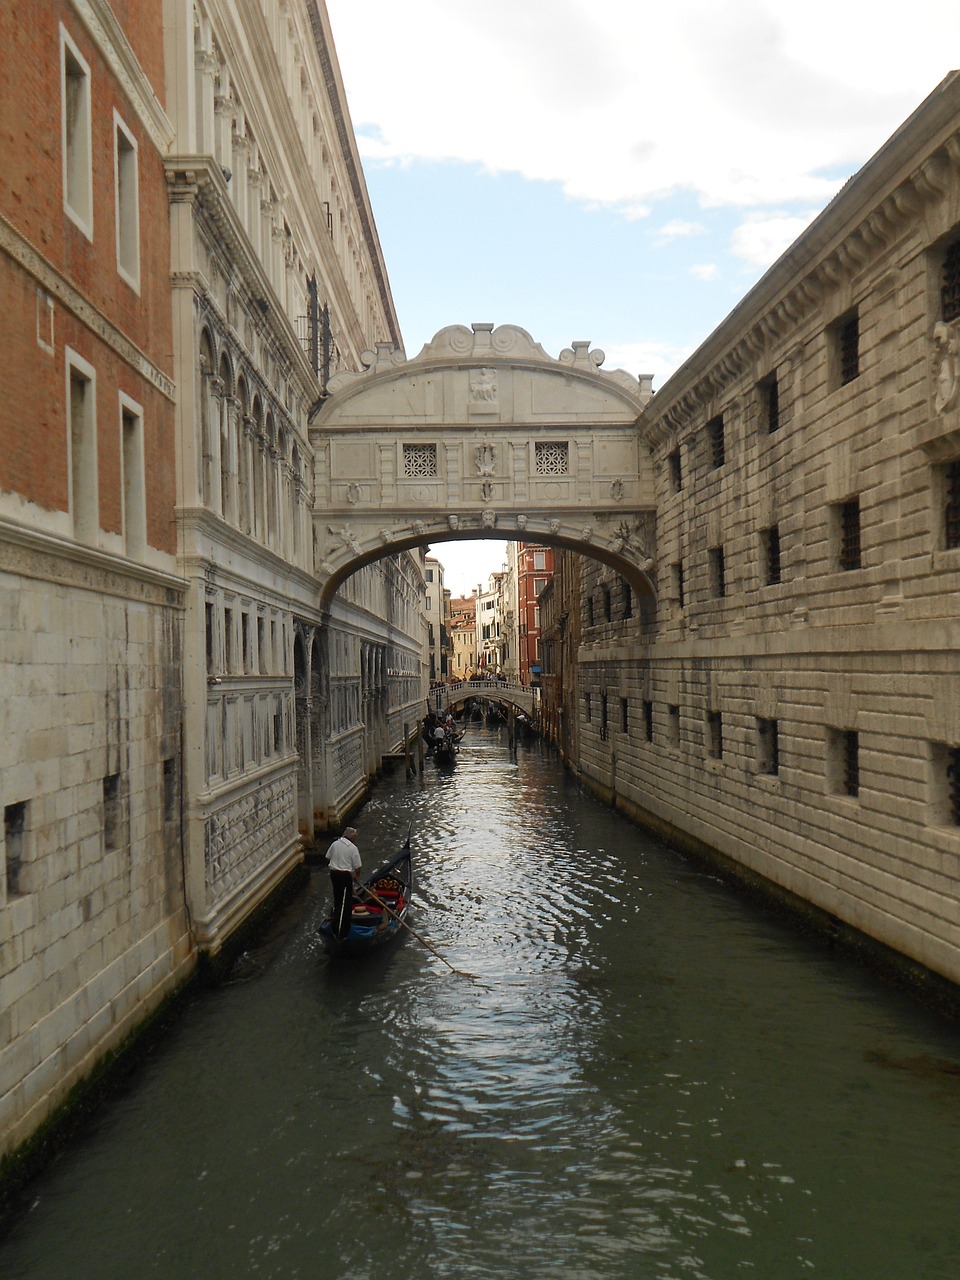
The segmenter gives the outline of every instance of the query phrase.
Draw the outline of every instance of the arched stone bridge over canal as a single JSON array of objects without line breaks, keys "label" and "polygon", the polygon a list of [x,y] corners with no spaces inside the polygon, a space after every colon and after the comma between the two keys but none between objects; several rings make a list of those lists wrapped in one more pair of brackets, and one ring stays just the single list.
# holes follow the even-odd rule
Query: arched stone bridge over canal
[{"label": "arched stone bridge over canal", "polygon": [[365,373],[339,373],[330,380],[329,394],[311,421],[311,439],[315,449],[315,557],[322,605],[329,605],[340,583],[365,564],[415,546],[452,540],[517,539],[566,547],[609,564],[629,582],[644,613],[654,610],[655,500],[652,463],[636,422],[652,394],[649,377],[634,378],[622,371],[600,371],[604,353],[578,341],[554,360],[521,327],[476,324],[445,328],[412,360],[388,343],[369,353]]},{"label": "arched stone bridge over canal", "polygon": [[472,699],[485,699],[510,706],[532,718],[537,706],[538,689],[499,678],[490,680],[453,682],[431,688],[429,696],[431,704],[437,711],[453,710],[464,705]]}]

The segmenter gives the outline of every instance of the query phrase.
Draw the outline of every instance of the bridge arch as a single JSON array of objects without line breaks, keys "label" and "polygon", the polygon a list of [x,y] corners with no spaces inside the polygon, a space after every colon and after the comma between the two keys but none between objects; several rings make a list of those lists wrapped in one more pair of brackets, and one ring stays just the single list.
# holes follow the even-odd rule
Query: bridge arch
[{"label": "bridge arch", "polygon": [[636,422],[652,395],[649,376],[637,379],[621,371],[601,371],[604,354],[579,341],[554,360],[521,327],[476,324],[442,329],[413,360],[388,343],[365,355],[365,372],[336,374],[330,381],[329,394],[312,419],[310,433],[315,455],[314,546],[322,606],[327,606],[341,583],[363,566],[387,555],[430,543],[477,539],[536,541],[572,550],[606,563],[628,581],[646,614],[655,609],[656,518],[653,464]]}]

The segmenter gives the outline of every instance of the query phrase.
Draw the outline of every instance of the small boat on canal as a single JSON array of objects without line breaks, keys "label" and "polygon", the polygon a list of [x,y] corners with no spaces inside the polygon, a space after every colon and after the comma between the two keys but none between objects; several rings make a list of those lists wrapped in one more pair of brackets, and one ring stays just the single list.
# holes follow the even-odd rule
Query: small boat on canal
[{"label": "small boat on canal", "polygon": [[393,940],[406,931],[405,926],[410,909],[410,899],[413,889],[413,879],[410,835],[398,854],[378,867],[361,885],[354,895],[349,930],[343,937],[337,937],[329,915],[320,926],[319,935],[325,951],[332,956],[352,956],[364,954]]}]

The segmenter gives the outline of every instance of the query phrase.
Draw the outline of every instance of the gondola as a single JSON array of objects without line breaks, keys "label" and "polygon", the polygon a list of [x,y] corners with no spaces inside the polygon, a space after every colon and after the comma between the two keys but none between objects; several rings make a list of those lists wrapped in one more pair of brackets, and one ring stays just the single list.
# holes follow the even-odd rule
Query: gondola
[{"label": "gondola", "polygon": [[376,901],[361,890],[354,893],[350,929],[344,937],[337,937],[329,916],[320,924],[319,935],[325,951],[333,956],[355,956],[376,949],[406,932],[405,925],[410,909],[410,899],[413,889],[413,875],[409,833],[407,839],[399,854],[380,866],[361,883],[389,909],[385,911]]}]

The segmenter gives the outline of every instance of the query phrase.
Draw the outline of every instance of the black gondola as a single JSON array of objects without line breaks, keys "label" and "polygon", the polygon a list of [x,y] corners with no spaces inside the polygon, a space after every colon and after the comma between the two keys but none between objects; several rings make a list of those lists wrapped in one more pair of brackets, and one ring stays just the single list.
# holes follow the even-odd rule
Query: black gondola
[{"label": "black gondola", "polygon": [[410,911],[410,899],[413,889],[412,857],[409,836],[398,854],[378,868],[362,882],[363,887],[369,889],[388,910],[361,890],[354,895],[349,931],[341,938],[335,933],[329,915],[320,926],[319,934],[323,947],[329,954],[347,956],[362,954],[379,947],[406,932],[404,925]]}]

